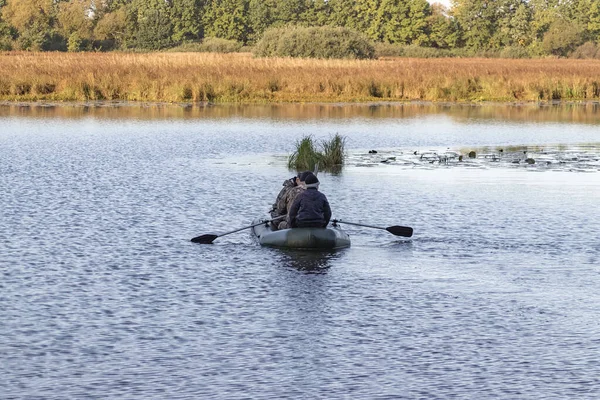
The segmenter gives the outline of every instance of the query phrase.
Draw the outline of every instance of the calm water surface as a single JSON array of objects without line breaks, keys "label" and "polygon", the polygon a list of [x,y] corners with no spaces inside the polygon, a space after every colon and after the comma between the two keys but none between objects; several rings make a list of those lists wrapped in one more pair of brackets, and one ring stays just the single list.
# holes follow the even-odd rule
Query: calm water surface
[{"label": "calm water surface", "polygon": [[[177,107],[0,107],[0,399],[118,398],[123,399],[274,399],[388,399],[407,398],[596,399],[600,390],[600,212],[600,108],[592,106],[298,106],[181,108]],[[336,218],[381,226],[403,225],[415,228],[412,239],[396,237],[382,230],[348,227],[353,247],[334,253],[293,252],[259,247],[246,231],[216,239],[213,245],[193,245],[188,239],[204,233],[219,233],[246,226],[271,205],[284,179],[291,176],[285,161],[296,140],[308,134],[324,140],[337,132],[347,137],[348,164],[339,175],[320,173],[321,188],[328,196]],[[479,157],[461,162],[444,154],[476,151]]]}]

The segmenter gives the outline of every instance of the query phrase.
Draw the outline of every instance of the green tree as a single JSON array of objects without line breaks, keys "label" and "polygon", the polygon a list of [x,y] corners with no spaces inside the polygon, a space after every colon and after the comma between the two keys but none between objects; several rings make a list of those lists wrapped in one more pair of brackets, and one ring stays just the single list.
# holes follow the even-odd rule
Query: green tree
[{"label": "green tree", "polygon": [[358,29],[357,23],[358,17],[358,11],[355,0],[329,0],[330,15],[329,16],[328,24],[333,26],[346,27],[353,29]]},{"label": "green tree", "polygon": [[210,0],[207,4],[203,17],[203,23],[205,27],[205,37],[216,37],[246,43],[248,38],[248,4],[247,0]]},{"label": "green tree", "polygon": [[431,8],[431,14],[427,19],[427,23],[429,35],[428,43],[432,47],[445,49],[454,48],[459,46],[459,35],[455,20],[448,17],[446,8],[439,3],[434,3]]},{"label": "green tree", "polygon": [[427,19],[431,14],[431,9],[426,0],[383,0],[379,7],[376,18],[374,21],[374,29],[377,33],[376,39],[389,43],[410,44],[415,44],[419,45],[428,43],[427,28],[428,28]]},{"label": "green tree", "polygon": [[497,11],[494,0],[453,0],[452,14],[458,25],[463,40],[466,47],[473,50],[485,50],[495,46],[491,39],[494,35],[497,21]]},{"label": "green tree", "polygon": [[306,7],[301,19],[306,26],[323,26],[328,24],[330,13],[330,9],[329,2],[325,0],[307,0]]},{"label": "green tree", "polygon": [[591,35],[596,41],[600,41],[600,0],[594,0],[591,5],[588,14],[588,19],[587,28]]},{"label": "green tree", "polygon": [[381,3],[381,0],[355,0],[355,6],[356,18],[353,22],[355,26],[348,26],[350,28],[363,33],[373,40],[380,40],[380,34],[378,16],[379,7]]},{"label": "green tree", "polygon": [[551,24],[560,17],[559,6],[559,0],[530,0],[530,4],[533,10],[533,17],[531,23],[532,32],[535,38],[540,41],[542,40],[544,35],[548,30]]},{"label": "green tree", "polygon": [[281,25],[289,24],[300,25],[304,22],[302,17],[307,10],[307,2],[304,0],[278,0],[277,3],[275,18]]},{"label": "green tree", "polygon": [[248,6],[248,41],[254,43],[258,41],[266,30],[276,25],[275,24],[275,18],[276,0],[250,0]]},{"label": "green tree", "polygon": [[162,0],[138,0],[133,3],[133,7],[137,10],[137,30],[135,31],[136,43],[136,47],[152,50],[157,50],[171,46],[172,42],[171,38],[173,30],[173,26],[170,16],[169,4]]},{"label": "green tree", "polygon": [[528,46],[534,39],[531,27],[531,23],[533,15],[533,11],[527,1],[523,0],[506,0],[500,9],[497,26],[493,42],[497,43],[501,46]]},{"label": "green tree", "polygon": [[174,42],[180,42],[194,40],[201,38],[203,34],[203,30],[201,18],[201,14],[203,5],[202,0],[172,0],[171,13],[171,19],[173,22],[173,31],[172,38]]}]

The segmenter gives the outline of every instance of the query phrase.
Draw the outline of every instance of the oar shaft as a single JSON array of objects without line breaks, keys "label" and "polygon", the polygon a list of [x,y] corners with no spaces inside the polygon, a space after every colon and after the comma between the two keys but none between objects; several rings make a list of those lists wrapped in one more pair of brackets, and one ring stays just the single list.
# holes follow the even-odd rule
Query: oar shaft
[{"label": "oar shaft", "polygon": [[217,235],[219,237],[227,235],[258,226],[266,223],[270,223],[272,221],[278,220],[287,217],[287,215],[283,215],[278,217],[277,217],[270,220],[260,221],[262,222],[258,223],[245,227],[241,228],[228,232]]},{"label": "oar shaft", "polygon": [[350,222],[339,220],[333,220],[334,223],[340,223],[358,226],[371,228],[378,229],[386,230],[386,228],[385,227],[381,227],[364,224],[362,224]]},{"label": "oar shaft", "polygon": [[410,227],[398,226],[382,227],[364,224],[349,222],[338,220],[333,220],[332,223],[340,223],[370,228],[377,229],[385,230],[394,235],[398,236],[411,237],[413,234],[413,229]]}]

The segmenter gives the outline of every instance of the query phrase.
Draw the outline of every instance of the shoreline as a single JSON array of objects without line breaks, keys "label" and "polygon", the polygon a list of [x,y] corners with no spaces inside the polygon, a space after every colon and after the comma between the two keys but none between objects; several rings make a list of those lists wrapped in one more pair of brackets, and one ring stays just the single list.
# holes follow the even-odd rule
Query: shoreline
[{"label": "shoreline", "polygon": [[230,102],[215,103],[211,102],[157,102],[117,100],[67,101],[37,100],[28,101],[14,100],[0,100],[0,107],[37,108],[69,107],[76,108],[124,108],[132,107],[141,108],[184,108],[203,109],[215,107],[262,107],[311,106],[344,107],[393,107],[412,106],[445,107],[457,107],[504,106],[521,107],[538,106],[536,107],[576,105],[584,106],[591,105],[600,105],[600,100],[561,100],[539,101],[478,101],[474,102],[460,101],[442,101],[438,102],[418,100],[406,101],[385,101],[337,102]]}]

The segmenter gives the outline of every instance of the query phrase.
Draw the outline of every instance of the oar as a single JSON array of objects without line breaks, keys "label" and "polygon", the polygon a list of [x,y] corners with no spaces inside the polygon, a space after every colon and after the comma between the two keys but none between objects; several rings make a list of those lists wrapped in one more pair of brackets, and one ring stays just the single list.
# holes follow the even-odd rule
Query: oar
[{"label": "oar", "polygon": [[241,228],[225,233],[219,235],[209,234],[205,234],[191,239],[191,242],[205,244],[210,244],[216,239],[223,236],[238,232],[243,230],[248,229],[277,220],[287,217],[287,215],[283,215],[270,220],[265,220],[255,224]]},{"label": "oar", "polygon": [[342,223],[346,224],[353,225],[370,228],[379,229],[385,230],[397,236],[410,237],[413,235],[413,228],[409,227],[401,226],[397,226],[381,227],[369,225],[350,222],[343,221],[335,219],[331,221],[335,224],[338,223]]}]

